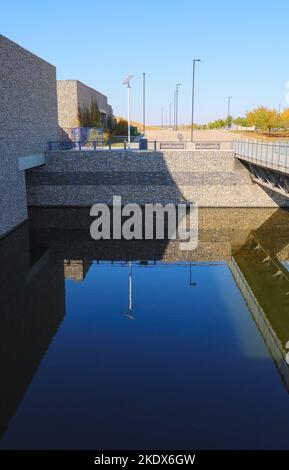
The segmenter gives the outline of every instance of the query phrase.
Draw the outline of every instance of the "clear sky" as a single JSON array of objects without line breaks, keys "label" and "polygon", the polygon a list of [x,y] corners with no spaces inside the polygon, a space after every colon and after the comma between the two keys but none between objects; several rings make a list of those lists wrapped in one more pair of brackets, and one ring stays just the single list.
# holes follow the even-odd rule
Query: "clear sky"
[{"label": "clear sky", "polygon": [[202,62],[197,64],[196,87],[196,119],[199,123],[225,116],[227,111],[227,97],[232,94],[232,112],[234,116],[243,115],[247,109],[263,104],[273,107],[286,106],[286,84],[289,79],[289,0],[243,0],[239,2],[224,0],[108,0],[96,1],[54,0],[42,2],[34,0],[1,0],[0,32],[56,66],[58,79],[78,79],[106,94],[116,114],[126,116],[126,91],[121,81],[130,73],[135,74],[132,84],[132,119],[141,120],[142,112],[142,72],[147,73],[147,122],[160,124],[162,107],[168,110],[176,83],[181,82],[179,102],[180,122],[190,123],[192,66],[192,58],[201,58]]}]

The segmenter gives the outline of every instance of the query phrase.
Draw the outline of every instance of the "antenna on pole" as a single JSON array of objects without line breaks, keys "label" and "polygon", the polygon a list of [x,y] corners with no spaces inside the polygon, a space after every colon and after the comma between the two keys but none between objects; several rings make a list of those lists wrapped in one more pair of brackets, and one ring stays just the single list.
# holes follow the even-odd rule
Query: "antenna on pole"
[{"label": "antenna on pole", "polygon": [[127,77],[123,82],[123,84],[127,86],[128,94],[128,148],[130,148],[131,139],[130,130],[130,91],[131,85],[130,87],[130,82],[133,77],[133,74],[131,74],[127,76]]}]

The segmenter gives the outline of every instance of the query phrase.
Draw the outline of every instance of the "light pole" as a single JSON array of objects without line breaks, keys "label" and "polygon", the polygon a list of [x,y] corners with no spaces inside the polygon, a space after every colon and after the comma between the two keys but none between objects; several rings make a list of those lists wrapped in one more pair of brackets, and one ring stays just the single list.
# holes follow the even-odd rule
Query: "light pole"
[{"label": "light pole", "polygon": [[173,129],[175,132],[176,124],[176,90],[174,90],[174,114],[173,125]]},{"label": "light pole", "polygon": [[172,104],[170,101],[169,110],[169,125],[170,131],[172,126],[171,116],[172,108]]},{"label": "light pole", "polygon": [[229,96],[228,99],[228,107],[227,122],[228,128],[232,126],[229,125],[230,112],[230,108],[232,96]]},{"label": "light pole", "polygon": [[162,108],[161,111],[161,127],[163,130],[164,118],[164,108]]},{"label": "light pole", "polygon": [[191,124],[191,142],[193,142],[194,128],[194,100],[195,82],[195,66],[196,62],[200,62],[202,60],[198,59],[193,59],[193,72],[192,89],[192,107]]},{"label": "light pole", "polygon": [[178,129],[178,100],[179,86],[181,86],[180,82],[179,84],[178,82],[176,85],[176,127],[175,125],[176,132]]},{"label": "light pole", "polygon": [[145,136],[145,100],[146,96],[145,95],[146,89],[145,84],[146,86],[146,73],[143,73],[143,133]]},{"label": "light pole", "polygon": [[126,85],[127,85],[127,90],[128,108],[128,148],[130,148],[131,139],[130,130],[130,87],[130,82],[133,77],[133,75],[131,74],[124,80],[123,84]]}]

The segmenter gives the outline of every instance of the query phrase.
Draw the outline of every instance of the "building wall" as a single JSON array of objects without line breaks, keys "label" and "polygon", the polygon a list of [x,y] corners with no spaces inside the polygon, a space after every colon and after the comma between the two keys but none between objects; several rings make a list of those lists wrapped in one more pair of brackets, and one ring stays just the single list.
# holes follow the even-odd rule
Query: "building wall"
[{"label": "building wall", "polygon": [[27,218],[27,210],[25,180],[24,172],[18,170],[18,158],[31,155],[42,153],[47,149],[49,140],[58,140],[58,129],[56,83],[56,72],[55,67],[29,52],[0,34],[0,210],[0,237],[8,232]]},{"label": "building wall", "polygon": [[57,80],[57,94],[58,110],[58,114],[59,126],[62,128],[71,128],[79,126],[78,115],[77,85],[77,81],[73,80]]},{"label": "building wall", "polygon": [[27,176],[28,188],[28,204],[32,206],[91,206],[96,203],[111,204],[113,196],[121,195],[123,204],[132,203],[143,205],[147,203],[171,203],[196,202],[201,207],[275,207],[289,205],[289,199],[277,194],[271,196],[258,185],[253,183],[249,173],[243,165],[235,159],[233,151],[151,151],[147,152],[120,150],[111,151],[100,150],[98,151],[68,151],[48,152],[46,156],[46,166],[31,170]]},{"label": "building wall", "polygon": [[91,88],[77,80],[58,80],[57,85],[58,105],[59,123],[60,127],[65,128],[79,127],[78,112],[79,106],[81,109],[89,107],[93,101],[97,101],[98,106],[101,113],[107,116],[112,115],[112,109],[108,102],[107,97],[93,88]]}]

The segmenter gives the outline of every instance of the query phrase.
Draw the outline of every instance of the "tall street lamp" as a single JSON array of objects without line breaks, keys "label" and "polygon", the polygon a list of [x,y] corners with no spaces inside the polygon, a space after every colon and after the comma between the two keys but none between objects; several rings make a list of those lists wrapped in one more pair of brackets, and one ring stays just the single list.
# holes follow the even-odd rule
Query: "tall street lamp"
[{"label": "tall street lamp", "polygon": [[130,148],[131,139],[130,126],[130,87],[130,82],[133,77],[133,75],[131,74],[124,80],[123,84],[126,85],[127,85],[128,105],[128,148]]},{"label": "tall street lamp", "polygon": [[176,90],[174,90],[174,113],[173,126],[173,130],[177,129],[176,128]]},{"label": "tall street lamp", "polygon": [[178,83],[176,85],[176,122],[175,129],[177,132],[178,128],[178,98],[179,88],[181,85],[182,84]]},{"label": "tall street lamp", "polygon": [[193,142],[194,130],[194,101],[195,83],[195,66],[196,62],[200,62],[202,60],[198,59],[193,59],[193,71],[192,90],[192,106],[191,125],[191,142]]},{"label": "tall street lamp", "polygon": [[227,118],[227,122],[228,128],[232,126],[229,125],[230,113],[230,109],[232,96],[229,96],[228,99],[228,105]]},{"label": "tall street lamp", "polygon": [[143,73],[143,133],[145,136],[145,102],[146,94],[145,96],[146,90],[146,73]]}]

